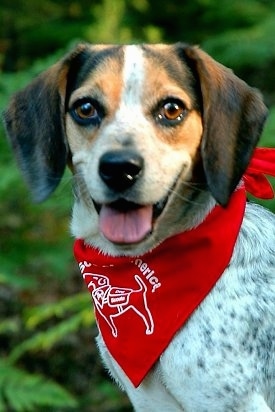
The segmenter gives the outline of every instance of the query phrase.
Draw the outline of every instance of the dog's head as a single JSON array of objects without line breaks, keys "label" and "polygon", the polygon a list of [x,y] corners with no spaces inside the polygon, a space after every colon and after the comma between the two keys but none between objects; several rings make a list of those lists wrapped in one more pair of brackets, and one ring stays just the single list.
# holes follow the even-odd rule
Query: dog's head
[{"label": "dog's head", "polygon": [[168,236],[197,224],[215,200],[225,207],[246,168],[261,132],[266,115],[266,109],[259,94],[227,69],[198,48],[178,43],[174,45],[106,46],[79,45],[72,53],[43,73],[26,88],[15,95],[4,115],[7,132],[22,170],[35,199],[43,200],[56,188],[68,163],[74,173],[76,200],[74,208],[72,228],[74,234],[106,252],[113,254],[142,254]]}]

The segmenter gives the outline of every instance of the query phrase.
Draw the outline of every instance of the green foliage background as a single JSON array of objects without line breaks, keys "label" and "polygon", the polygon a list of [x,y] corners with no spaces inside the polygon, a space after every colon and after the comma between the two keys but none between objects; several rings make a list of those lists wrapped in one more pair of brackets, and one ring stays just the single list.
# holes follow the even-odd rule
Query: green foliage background
[{"label": "green foliage background", "polygon": [[[72,240],[69,233],[70,210],[72,205],[71,178],[68,172],[54,195],[42,205],[34,205],[19,174],[4,135],[4,129],[0,127],[0,376],[0,411],[116,411],[120,412],[131,410],[125,397],[114,387],[100,364],[93,340],[96,332],[90,300],[72,257]],[[52,64],[78,41],[101,42],[165,42],[184,41],[200,45],[215,58],[224,64],[233,68],[236,73],[250,84],[261,89],[271,112],[260,144],[275,146],[275,94],[274,75],[275,53],[275,2],[271,0],[190,0],[182,1],[170,0],[78,0],[44,0],[39,2],[35,0],[2,0],[0,12],[0,110],[4,108],[11,94],[26,84],[37,74]],[[265,204],[275,211],[274,200]]]}]

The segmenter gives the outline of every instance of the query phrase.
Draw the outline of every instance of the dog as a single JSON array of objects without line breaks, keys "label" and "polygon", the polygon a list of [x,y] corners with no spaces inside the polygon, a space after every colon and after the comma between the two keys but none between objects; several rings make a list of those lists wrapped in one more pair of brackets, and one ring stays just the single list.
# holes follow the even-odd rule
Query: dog
[{"label": "dog", "polygon": [[[84,241],[76,247],[95,251],[92,259],[80,256],[79,265],[88,287],[93,294],[95,275],[107,277],[106,282],[122,291],[119,296],[124,296],[125,289],[135,289],[137,275],[147,285],[146,302],[151,319],[148,330],[155,333],[146,334],[143,319],[132,308],[116,318],[116,327],[112,331],[95,306],[99,328],[97,342],[103,361],[113,378],[128,395],[135,411],[196,412],[275,412],[275,216],[262,207],[246,200],[243,194],[244,177],[262,131],[267,113],[261,94],[199,48],[182,42],[171,45],[97,45],[81,44],[12,97],[4,116],[7,133],[21,170],[35,200],[42,201],[52,193],[61,180],[66,164],[72,170],[75,197],[71,227],[73,236]],[[188,283],[181,298],[181,282],[193,282],[193,275],[187,276],[188,266],[197,265],[196,274],[199,280],[207,283],[202,294],[195,298],[198,283]],[[136,380],[130,378],[122,359],[131,352],[132,368],[145,368]],[[114,280],[104,272],[106,266],[111,274],[117,261],[123,266],[125,261],[132,265],[131,274],[126,276],[119,265]],[[175,322],[176,326],[157,354],[149,355],[150,350],[166,337],[166,330]],[[227,257],[218,272],[208,285],[208,279],[225,252]],[[185,320],[178,323],[178,315],[184,306]],[[165,294],[166,303],[157,302],[161,292]],[[146,350],[158,329],[158,339]],[[184,236],[184,250],[176,245]],[[96,259],[106,259],[107,263],[98,265]],[[204,234],[198,242],[196,235],[202,230]],[[116,351],[122,352],[118,362],[115,356]],[[122,323],[130,318],[125,331]],[[169,314],[170,307],[175,306],[173,314]],[[232,246],[226,250],[230,237]],[[212,253],[203,251],[206,245]],[[215,242],[213,251],[209,245]]]},{"label": "dog", "polygon": [[[146,285],[139,276],[135,276],[135,278],[140,287],[139,289],[130,289],[113,287],[110,285],[107,277],[97,274],[89,273],[85,273],[84,278],[88,277],[88,286],[93,288],[92,296],[96,307],[104,318],[111,329],[114,337],[117,337],[118,332],[113,319],[122,315],[130,309],[134,310],[138,316],[142,318],[146,327],[146,334],[150,334],[153,333],[153,327],[154,327],[151,314],[147,306],[146,295],[147,289]],[[142,296],[140,307],[136,307],[135,303],[132,305],[131,295],[136,293],[141,294]],[[109,316],[107,318],[102,310],[106,304],[110,312]]]}]

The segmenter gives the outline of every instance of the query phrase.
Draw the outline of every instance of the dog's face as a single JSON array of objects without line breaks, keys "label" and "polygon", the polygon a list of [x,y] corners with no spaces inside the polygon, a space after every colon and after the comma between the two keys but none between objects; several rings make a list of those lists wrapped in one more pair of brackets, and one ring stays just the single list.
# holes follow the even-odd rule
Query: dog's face
[{"label": "dog's face", "polygon": [[[194,90],[195,83],[189,69],[173,56],[169,48],[160,48],[162,58],[167,65],[175,58],[170,73],[165,64],[160,65],[159,60],[158,48],[128,46],[123,49],[109,48],[97,51],[97,64],[83,81],[74,80],[77,86],[68,91],[68,110],[66,114],[66,133],[72,154],[72,161],[76,179],[76,188],[79,200],[74,207],[73,232],[81,238],[84,233],[99,245],[101,249],[109,251],[115,244],[115,250],[132,250],[149,247],[159,240],[158,228],[167,213],[166,205],[178,190],[181,183],[190,181],[202,134],[202,121],[199,109],[199,103]],[[167,232],[171,229],[167,223]]]},{"label": "dog's face", "polygon": [[16,95],[5,115],[7,128],[21,166],[35,196],[40,199],[47,196],[56,186],[62,175],[67,160],[74,174],[76,199],[73,214],[72,228],[74,235],[113,255],[126,254],[134,255],[144,253],[169,236],[197,224],[213,204],[214,200],[225,205],[245,170],[261,131],[266,114],[266,110],[258,94],[225,68],[217,63],[199,49],[179,44],[173,46],[161,45],[127,46],[80,46],[72,53],[37,79],[26,89]]}]

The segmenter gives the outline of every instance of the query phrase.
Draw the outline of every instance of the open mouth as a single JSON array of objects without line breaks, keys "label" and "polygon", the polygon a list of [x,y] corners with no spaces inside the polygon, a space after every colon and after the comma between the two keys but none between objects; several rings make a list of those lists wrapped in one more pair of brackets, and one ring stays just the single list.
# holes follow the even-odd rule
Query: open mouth
[{"label": "open mouth", "polygon": [[165,199],[153,205],[142,205],[131,202],[124,199],[120,199],[112,203],[103,205],[95,205],[99,215],[99,227],[101,232],[104,236],[106,238],[113,243],[120,244],[132,244],[141,242],[153,231],[153,227],[156,220],[161,214],[168,200],[168,195]]}]

